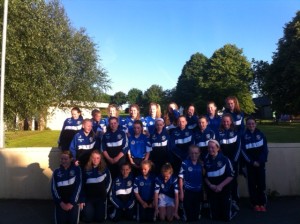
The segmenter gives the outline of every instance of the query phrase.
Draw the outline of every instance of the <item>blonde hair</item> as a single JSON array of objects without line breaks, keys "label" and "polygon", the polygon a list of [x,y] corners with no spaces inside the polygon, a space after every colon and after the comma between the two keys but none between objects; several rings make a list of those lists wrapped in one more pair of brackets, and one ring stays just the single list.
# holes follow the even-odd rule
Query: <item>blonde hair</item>
[{"label": "blonde hair", "polygon": [[92,170],[93,166],[92,156],[95,154],[100,155],[100,162],[98,166],[96,167],[98,167],[98,171],[102,172],[106,169],[107,165],[106,167],[106,162],[105,162],[103,154],[101,153],[97,150],[93,150],[90,155],[89,159],[85,167],[85,171]]},{"label": "blonde hair", "polygon": [[162,175],[163,173],[170,172],[172,175],[173,173],[173,168],[171,164],[170,163],[166,163],[162,166],[161,171]]}]

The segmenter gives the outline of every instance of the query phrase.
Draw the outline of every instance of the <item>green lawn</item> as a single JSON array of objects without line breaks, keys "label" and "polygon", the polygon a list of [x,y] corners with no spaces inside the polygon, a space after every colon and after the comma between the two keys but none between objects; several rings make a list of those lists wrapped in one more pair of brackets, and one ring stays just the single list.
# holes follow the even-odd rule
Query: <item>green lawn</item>
[{"label": "green lawn", "polygon": [[258,124],[257,126],[261,131],[265,133],[268,142],[277,143],[300,143],[300,123],[284,123],[274,124],[270,123],[272,124]]},{"label": "green lawn", "polygon": [[57,147],[57,142],[60,132],[61,131],[52,131],[46,130],[48,131],[17,131],[5,132],[5,147],[9,148],[18,147]]},{"label": "green lawn", "polygon": [[[57,142],[60,131],[12,131],[5,133],[5,147],[9,148],[18,147],[57,147]],[[268,142],[277,143],[293,143],[300,142],[300,123],[283,123],[277,124],[268,123],[264,124],[258,124],[258,128],[264,132],[267,138]]]}]

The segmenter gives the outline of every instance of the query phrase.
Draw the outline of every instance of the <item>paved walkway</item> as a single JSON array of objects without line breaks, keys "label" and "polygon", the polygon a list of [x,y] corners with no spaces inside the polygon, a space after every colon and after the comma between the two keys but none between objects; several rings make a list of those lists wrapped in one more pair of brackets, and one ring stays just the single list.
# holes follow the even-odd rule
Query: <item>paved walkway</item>
[{"label": "paved walkway", "polygon": [[[239,213],[230,223],[239,224],[300,224],[300,196],[296,197],[279,197],[269,200],[267,209],[269,210],[265,213],[260,213],[252,211],[250,207],[247,199],[241,199],[241,210]],[[53,218],[53,202],[49,200],[10,200],[0,199],[0,224],[50,224],[54,223]],[[224,222],[213,221],[203,217],[200,222],[202,224],[219,224]],[[127,222],[119,222],[123,224]]]}]

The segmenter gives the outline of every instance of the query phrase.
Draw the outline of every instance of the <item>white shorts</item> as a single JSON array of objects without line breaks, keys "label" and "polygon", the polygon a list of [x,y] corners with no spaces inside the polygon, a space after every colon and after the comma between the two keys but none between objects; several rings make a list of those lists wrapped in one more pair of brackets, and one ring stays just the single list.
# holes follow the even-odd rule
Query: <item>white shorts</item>
[{"label": "white shorts", "polygon": [[170,206],[171,207],[175,207],[174,199],[175,201],[175,199],[168,196],[164,194],[159,194],[158,199],[158,207],[166,207]]}]

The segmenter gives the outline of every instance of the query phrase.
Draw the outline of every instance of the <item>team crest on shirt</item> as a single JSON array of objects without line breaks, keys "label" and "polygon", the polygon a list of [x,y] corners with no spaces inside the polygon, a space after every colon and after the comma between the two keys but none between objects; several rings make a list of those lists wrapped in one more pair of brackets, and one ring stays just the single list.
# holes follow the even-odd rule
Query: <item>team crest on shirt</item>
[{"label": "team crest on shirt", "polygon": [[189,136],[189,132],[185,132],[185,136]]},{"label": "team crest on shirt", "polygon": [[210,134],[207,134],[206,137],[206,139],[210,139]]},{"label": "team crest on shirt", "polygon": [[260,135],[256,135],[256,139],[259,140],[261,139],[261,136]]},{"label": "team crest on shirt", "polygon": [[70,176],[75,176],[75,171],[73,170],[70,171]]},{"label": "team crest on shirt", "polygon": [[163,135],[162,138],[163,142],[164,141],[166,140],[166,136]]},{"label": "team crest on shirt", "polygon": [[154,140],[156,139],[156,135],[154,134],[152,137],[153,141]]},{"label": "team crest on shirt", "polygon": [[128,122],[128,126],[132,126],[133,123],[132,122]]},{"label": "team crest on shirt", "polygon": [[122,137],[122,135],[120,134],[116,137],[119,139],[123,138]]},{"label": "team crest on shirt", "polygon": [[191,172],[193,171],[193,168],[192,167],[188,167],[188,171]]},{"label": "team crest on shirt", "polygon": [[163,183],[161,186],[161,188],[164,188],[165,187]]},{"label": "team crest on shirt", "polygon": [[144,186],[144,182],[140,182],[140,186]]},{"label": "team crest on shirt", "polygon": [[131,145],[135,145],[135,141],[133,139],[131,142]]},{"label": "team crest on shirt", "polygon": [[57,174],[57,175],[60,179],[63,175],[64,174],[59,171]]},{"label": "team crest on shirt", "polygon": [[230,137],[234,137],[234,132],[230,132],[229,135]]},{"label": "team crest on shirt", "polygon": [[236,119],[237,118],[239,121],[241,119],[241,115],[237,115]]},{"label": "team crest on shirt", "polygon": [[150,121],[149,124],[152,125],[155,123],[152,121]]},{"label": "team crest on shirt", "polygon": [[93,142],[93,138],[91,136],[89,139],[90,142]]},{"label": "team crest on shirt", "polygon": [[223,165],[222,161],[218,161],[217,164],[218,169],[219,168],[223,166]]},{"label": "team crest on shirt", "polygon": [[81,121],[77,121],[77,124],[80,125],[81,123]]},{"label": "team crest on shirt", "polygon": [[127,183],[127,185],[129,188],[132,184],[132,181],[129,180]]}]

